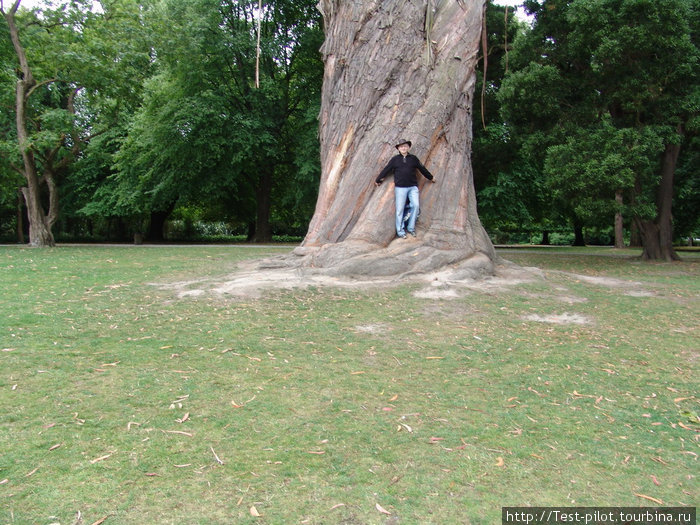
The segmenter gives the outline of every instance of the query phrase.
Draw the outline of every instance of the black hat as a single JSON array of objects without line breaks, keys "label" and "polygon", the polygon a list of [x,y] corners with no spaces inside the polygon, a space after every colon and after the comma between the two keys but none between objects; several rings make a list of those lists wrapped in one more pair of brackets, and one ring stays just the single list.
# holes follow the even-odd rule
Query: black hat
[{"label": "black hat", "polygon": [[412,142],[408,140],[402,139],[396,144],[395,148],[399,149],[398,148],[398,147],[404,144],[408,144],[410,148],[411,146],[412,148]]}]

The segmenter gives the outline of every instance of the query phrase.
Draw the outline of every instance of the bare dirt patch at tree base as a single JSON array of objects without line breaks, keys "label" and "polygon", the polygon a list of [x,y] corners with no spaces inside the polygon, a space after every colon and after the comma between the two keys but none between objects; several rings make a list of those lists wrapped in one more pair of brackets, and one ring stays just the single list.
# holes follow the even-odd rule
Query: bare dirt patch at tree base
[{"label": "bare dirt patch at tree base", "polygon": [[[269,292],[280,290],[301,290],[311,288],[330,287],[361,290],[374,290],[405,285],[419,285],[413,293],[414,297],[434,302],[455,300],[472,293],[495,294],[505,292],[517,285],[547,281],[547,276],[563,276],[568,280],[616,289],[627,295],[641,298],[656,295],[652,292],[641,288],[642,284],[638,282],[604,277],[595,277],[559,271],[546,271],[530,267],[520,267],[502,259],[490,266],[492,274],[485,273],[484,259],[478,257],[442,268],[436,271],[423,273],[412,271],[399,275],[387,275],[375,277],[339,275],[333,270],[291,264],[287,255],[263,260],[248,261],[240,264],[237,271],[233,274],[169,283],[152,284],[171,291],[179,298],[217,297],[235,299],[258,298]],[[543,323],[583,325],[596,323],[593,318],[574,312],[566,311],[546,314],[533,313],[521,316],[524,321]],[[524,291],[524,295],[539,299],[549,297],[570,307],[580,303],[586,303],[587,299],[576,296],[565,285],[557,284],[552,287],[552,293]],[[380,332],[386,328],[382,325],[357,326],[357,331]]]},{"label": "bare dirt patch at tree base", "polygon": [[398,275],[386,275],[374,277],[339,275],[334,269],[314,268],[289,264],[289,259],[283,256],[259,261],[248,261],[240,264],[234,274],[156,285],[173,291],[178,298],[195,297],[210,295],[235,298],[257,298],[270,291],[281,290],[306,289],[310,287],[334,287],[352,289],[375,289],[379,287],[390,287],[411,283],[425,284],[423,288],[416,292],[415,296],[430,299],[450,299],[460,297],[471,290],[488,291],[503,290],[510,286],[543,279],[543,273],[535,268],[522,268],[503,261],[499,264],[489,266],[493,274],[487,274],[483,268],[484,261],[479,257],[432,272],[423,273],[412,271]]}]

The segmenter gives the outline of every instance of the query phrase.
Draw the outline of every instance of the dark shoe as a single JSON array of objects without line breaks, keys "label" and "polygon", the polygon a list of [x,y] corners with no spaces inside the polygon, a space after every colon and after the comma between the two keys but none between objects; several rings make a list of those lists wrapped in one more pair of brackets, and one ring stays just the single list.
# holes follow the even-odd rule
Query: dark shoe
[{"label": "dark shoe", "polygon": [[404,234],[398,234],[397,236],[402,239],[406,239],[406,235]]},{"label": "dark shoe", "polygon": [[416,232],[414,231],[410,231],[408,232],[412,237],[416,237]]}]

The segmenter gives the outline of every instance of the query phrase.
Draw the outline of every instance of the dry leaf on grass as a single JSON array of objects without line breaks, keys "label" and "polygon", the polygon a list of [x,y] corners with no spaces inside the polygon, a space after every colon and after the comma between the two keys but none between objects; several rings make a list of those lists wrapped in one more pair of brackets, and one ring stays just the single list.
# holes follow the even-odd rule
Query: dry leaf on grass
[{"label": "dry leaf on grass", "polygon": [[544,396],[546,395],[542,394],[530,386],[528,387],[528,391],[532,392],[538,396],[541,397],[546,397]]},{"label": "dry leaf on grass", "polygon": [[249,510],[252,517],[260,517],[262,516],[258,511],[254,505],[252,506],[251,506]]},{"label": "dry leaf on grass", "polygon": [[96,463],[104,460],[110,457],[111,457],[112,453],[110,453],[94,459],[89,461],[91,464],[95,464]]},{"label": "dry leaf on grass", "polygon": [[375,506],[378,511],[383,514],[387,515],[391,515],[391,513],[384,508],[378,503]]},{"label": "dry leaf on grass", "polygon": [[188,432],[172,430],[165,430],[163,433],[184,435],[188,437],[193,437],[193,434]]},{"label": "dry leaf on grass", "polygon": [[682,401],[687,400],[694,399],[694,396],[690,396],[692,397],[679,397],[674,399],[674,403],[678,403]]},{"label": "dry leaf on grass", "polygon": [[645,499],[651,501],[660,505],[663,505],[663,501],[659,499],[647,495],[636,493],[634,493],[634,495],[640,498]]},{"label": "dry leaf on grass", "polygon": [[253,396],[253,397],[246,401],[241,404],[238,403],[234,400],[230,401],[233,408],[242,408],[244,407],[249,403],[256,399],[256,395]]},{"label": "dry leaf on grass", "polygon": [[497,461],[496,466],[500,467],[504,467],[505,465],[504,459],[503,458],[499,456],[498,458],[497,456]]}]

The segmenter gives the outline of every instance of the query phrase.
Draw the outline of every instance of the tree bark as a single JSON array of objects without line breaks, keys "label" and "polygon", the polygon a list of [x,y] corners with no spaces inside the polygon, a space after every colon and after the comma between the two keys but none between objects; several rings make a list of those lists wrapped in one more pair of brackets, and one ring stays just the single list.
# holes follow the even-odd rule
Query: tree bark
[{"label": "tree bark", "polygon": [[18,190],[17,215],[17,242],[20,244],[24,244],[24,205],[24,197],[21,191],[22,190]]},{"label": "tree bark", "polygon": [[270,221],[272,198],[272,187],[273,175],[271,169],[265,168],[261,168],[262,170],[259,175],[256,190],[256,214],[255,229],[252,238],[252,242],[259,243],[268,243],[272,241],[272,229]]},{"label": "tree bark", "polygon": [[[615,214],[614,225],[614,244],[615,248],[620,249],[625,248],[624,239],[624,230],[623,217],[621,211],[618,210]],[[615,196],[616,202],[619,208],[621,208],[623,204],[623,194],[622,190],[617,190]]]},{"label": "tree bark", "polygon": [[[305,239],[295,253],[303,258],[302,265],[326,268],[343,275],[386,275],[431,271],[449,264],[462,263],[465,271],[476,274],[493,273],[495,250],[477,215],[471,160],[472,108],[476,62],[485,0],[407,2],[400,0],[353,2],[338,0],[321,0],[319,6],[324,18],[326,37],[322,50],[325,64],[320,125],[322,177],[317,205]],[[437,184],[425,184],[421,176],[421,210],[416,239],[395,239],[393,183],[374,188],[374,179],[396,152],[394,145],[402,138],[413,141],[412,150],[436,178]]]},{"label": "tree bark", "polygon": [[[55,214],[49,213],[49,218],[43,209],[41,194],[41,184],[37,171],[36,160],[29,141],[29,136],[27,128],[27,107],[29,98],[36,83],[26,57],[26,54],[19,38],[19,32],[15,22],[15,14],[21,2],[17,0],[9,11],[1,11],[7,22],[11,40],[20,64],[20,71],[16,86],[16,97],[15,102],[17,137],[23,161],[23,167],[22,172],[28,185],[22,189],[27,208],[29,227],[29,245],[34,246],[54,246],[55,242],[51,229],[52,219],[55,220]],[[51,194],[49,200],[52,205],[57,200],[53,194],[55,187],[50,184],[49,189]]]},{"label": "tree bark", "polygon": [[[149,242],[163,242],[165,239],[164,233],[166,221],[174,209],[175,205],[173,202],[164,210],[151,211],[148,229],[146,237]],[[143,232],[134,232],[138,234]]]},{"label": "tree bark", "polygon": [[629,246],[639,248],[643,247],[640,231],[637,220],[632,220],[630,227],[630,242]]},{"label": "tree bark", "polygon": [[574,239],[573,246],[585,246],[585,239],[583,230],[583,226],[582,222],[578,219],[574,219],[574,233],[575,237]]},{"label": "tree bark", "polygon": [[[657,192],[657,217],[653,220],[643,220],[636,217],[636,222],[642,239],[643,251],[642,260],[659,260],[672,261],[680,259],[673,248],[673,236],[672,213],[673,186],[675,170],[681,147],[680,143],[666,145],[662,159],[661,178]],[[680,127],[677,132],[681,133]]]}]

